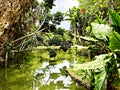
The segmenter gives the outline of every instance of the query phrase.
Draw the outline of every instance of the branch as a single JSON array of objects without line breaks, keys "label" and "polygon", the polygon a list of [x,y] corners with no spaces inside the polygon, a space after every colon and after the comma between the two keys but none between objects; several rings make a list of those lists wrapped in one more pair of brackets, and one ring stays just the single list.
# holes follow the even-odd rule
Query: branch
[{"label": "branch", "polygon": [[[28,37],[32,36],[44,30],[45,28],[44,29],[41,29],[45,21],[45,17],[39,28],[34,33],[21,37],[11,42],[12,44],[21,40],[25,39],[25,38],[28,38]],[[41,30],[40,29],[41,29]]]},{"label": "branch", "polygon": [[41,29],[39,32],[39,29],[37,30],[33,33],[22,37],[15,40],[11,42],[12,44],[19,41],[29,37],[34,35],[38,33],[43,31],[45,28]]}]

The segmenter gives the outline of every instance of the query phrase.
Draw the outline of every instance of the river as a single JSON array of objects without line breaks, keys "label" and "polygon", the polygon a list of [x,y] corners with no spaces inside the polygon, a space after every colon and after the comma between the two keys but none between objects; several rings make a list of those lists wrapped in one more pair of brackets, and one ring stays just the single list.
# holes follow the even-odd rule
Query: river
[{"label": "river", "polygon": [[68,68],[70,68],[71,64],[73,64],[83,62],[87,60],[87,58],[80,56],[76,55],[76,52],[73,50],[69,50],[66,52],[61,51],[63,50],[55,50],[56,54],[57,53],[56,57],[50,58],[49,55],[49,51],[51,50],[35,50],[25,56],[24,57],[25,53],[18,53],[17,57],[19,56],[18,60],[16,60],[16,63],[13,63],[14,61],[11,60],[12,64],[11,62],[10,65],[6,68],[0,68],[0,90],[87,90],[81,85],[80,85],[72,79],[71,78],[70,76],[65,73],[65,69]]}]

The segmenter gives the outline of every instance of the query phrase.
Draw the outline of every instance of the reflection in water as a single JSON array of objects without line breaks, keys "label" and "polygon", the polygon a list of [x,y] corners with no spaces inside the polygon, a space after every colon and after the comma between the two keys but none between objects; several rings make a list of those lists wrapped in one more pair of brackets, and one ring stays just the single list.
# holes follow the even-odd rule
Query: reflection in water
[{"label": "reflection in water", "polygon": [[42,86],[49,85],[52,81],[54,84],[58,84],[56,83],[60,81],[63,82],[64,85],[66,86],[70,84],[71,84],[71,78],[69,76],[61,75],[61,74],[65,72],[62,72],[62,69],[67,68],[69,68],[69,62],[65,60],[61,63],[56,65],[52,65],[52,67],[48,62],[44,62],[41,67],[40,69],[36,70],[35,77],[36,78],[38,79],[38,77],[41,84],[42,85],[44,85]]},{"label": "reflection in water", "polygon": [[26,64],[24,67],[24,65],[20,66],[22,68],[15,67],[17,66],[10,68],[6,69],[6,72],[5,69],[1,69],[0,72],[0,90],[85,90],[84,88],[78,85],[67,75],[66,75],[64,70],[66,69],[64,68],[68,68],[70,67],[70,63],[66,60],[65,60],[61,62],[59,62],[59,64],[50,65],[50,63],[48,62],[43,62],[40,68],[35,71],[34,75],[31,75],[30,72],[32,73],[34,73],[30,71],[28,65],[26,68]]},{"label": "reflection in water", "polygon": [[[67,90],[77,90],[74,88],[75,89],[70,89],[73,87],[71,86],[77,87],[77,84],[71,80],[73,79],[69,78],[71,77],[65,74],[65,68],[69,68],[70,67],[70,63],[66,60],[64,60],[60,63],[55,65],[50,65],[50,63],[48,62],[43,62],[41,67],[40,68],[36,70],[36,72],[34,76],[34,82],[36,90],[47,90],[45,89],[50,90],[61,90],[59,89],[63,90],[61,89]],[[81,90],[85,90],[83,89],[78,89]]]},{"label": "reflection in water", "polygon": [[[61,57],[60,56],[60,60],[45,60],[44,58],[41,58],[41,62],[36,56],[35,60],[30,60],[29,64],[27,63],[23,63],[19,65],[20,64],[12,65],[7,69],[1,68],[0,69],[0,90],[86,90],[81,86],[79,85],[70,78],[70,76],[65,74],[65,69],[70,67],[70,64],[77,63],[78,63],[78,61],[61,59]],[[46,51],[42,52],[41,50],[41,54],[44,54],[45,52]],[[83,59],[79,57],[81,60]],[[59,55],[58,53],[57,55]],[[49,57],[47,58],[49,59]]]}]

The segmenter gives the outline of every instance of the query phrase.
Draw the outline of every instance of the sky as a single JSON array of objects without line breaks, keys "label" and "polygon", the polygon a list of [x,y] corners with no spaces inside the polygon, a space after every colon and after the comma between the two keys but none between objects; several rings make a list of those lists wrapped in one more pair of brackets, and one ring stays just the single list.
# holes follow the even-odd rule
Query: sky
[{"label": "sky", "polygon": [[77,1],[78,0],[57,0],[53,3],[57,6],[53,7],[54,8],[50,11],[53,13],[55,13],[57,11],[65,12],[66,11],[70,8],[74,6],[78,6],[79,5]]},{"label": "sky", "polygon": [[[72,8],[74,6],[78,6],[80,4],[76,1],[78,0],[56,0],[54,3],[56,6],[55,5],[51,11],[51,13],[54,13],[58,11],[65,12],[70,8]],[[68,21],[64,21],[60,23],[62,24],[58,26],[64,28],[67,30],[69,30],[70,26],[70,23]],[[41,2],[43,0],[37,0]]]}]

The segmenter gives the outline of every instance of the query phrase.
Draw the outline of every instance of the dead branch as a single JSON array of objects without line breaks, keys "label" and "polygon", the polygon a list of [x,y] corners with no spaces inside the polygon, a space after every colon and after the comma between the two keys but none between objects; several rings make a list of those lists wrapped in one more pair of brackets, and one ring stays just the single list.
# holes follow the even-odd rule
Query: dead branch
[{"label": "dead branch", "polygon": [[[26,38],[33,36],[33,35],[37,34],[37,33],[42,32],[45,28],[41,29],[44,23],[46,18],[45,17],[39,28],[34,33],[21,37],[11,42],[12,44],[21,40],[25,39]],[[41,30],[40,29],[41,29]]]},{"label": "dead branch", "polygon": [[44,28],[40,30],[39,29],[33,33],[22,37],[15,40],[11,42],[12,44],[19,41],[32,36],[38,33],[43,31],[44,29]]}]

